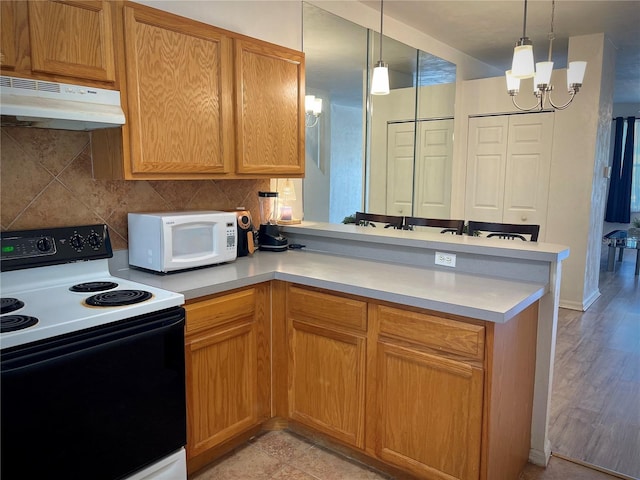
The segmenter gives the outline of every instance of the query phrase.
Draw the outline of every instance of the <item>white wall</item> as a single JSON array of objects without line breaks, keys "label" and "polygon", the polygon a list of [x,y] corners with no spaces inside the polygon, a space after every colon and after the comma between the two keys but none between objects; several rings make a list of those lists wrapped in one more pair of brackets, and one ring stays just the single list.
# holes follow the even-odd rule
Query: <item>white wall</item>
[{"label": "white wall", "polygon": [[[605,169],[609,163],[609,157],[612,123],[614,81],[616,57],[616,48],[608,39],[604,38],[602,54],[599,103],[597,103],[598,113],[595,138],[594,161],[594,167],[592,180],[591,211],[588,234],[587,254],[584,281],[583,310],[589,307],[600,295],[599,287],[600,265],[603,232],[602,227],[605,213],[608,187],[608,179],[605,173]],[[572,46],[570,41],[570,52],[575,60],[580,56],[586,56],[591,49],[587,42],[581,42],[579,46]]]},{"label": "white wall", "polygon": [[[609,146],[613,86],[612,79],[615,53],[603,34],[573,37],[569,44],[569,59],[587,60],[588,64],[583,87],[571,106],[565,110],[555,112],[554,133],[549,200],[545,241],[571,246],[570,258],[564,262],[560,297],[562,306],[580,310],[586,309],[599,294],[597,285],[602,228],[600,219],[606,193],[606,182],[602,175]],[[463,82],[456,95],[456,142],[454,148],[454,190],[452,200],[452,217],[463,218],[466,174],[467,123],[469,115],[516,112],[506,91],[504,76]],[[552,83],[558,86],[554,92],[554,98],[558,103],[567,98],[561,86],[566,83],[565,70],[554,71]],[[517,101],[525,107],[534,103],[531,79],[522,83]]]},{"label": "white wall", "polygon": [[329,223],[341,223],[346,216],[351,215],[362,209],[363,184],[362,180],[364,155],[362,146],[363,126],[361,121],[362,117],[362,106],[356,107],[347,107],[332,102],[331,108],[332,112],[332,123],[330,167],[330,202]]},{"label": "white wall", "polygon": [[331,98],[328,92],[315,89],[305,92],[322,99],[323,105],[323,110],[315,127],[306,128],[307,140],[305,150],[305,177],[304,182],[300,179],[296,179],[296,186],[301,185],[299,191],[303,192],[303,198],[304,216],[319,221],[329,222],[330,212],[330,186],[332,165],[331,164],[332,141],[331,130],[333,126],[333,112]]},{"label": "white wall", "polygon": [[297,50],[302,50],[302,1],[285,1],[272,0],[266,1],[244,0],[141,0],[136,2],[232,31]]}]

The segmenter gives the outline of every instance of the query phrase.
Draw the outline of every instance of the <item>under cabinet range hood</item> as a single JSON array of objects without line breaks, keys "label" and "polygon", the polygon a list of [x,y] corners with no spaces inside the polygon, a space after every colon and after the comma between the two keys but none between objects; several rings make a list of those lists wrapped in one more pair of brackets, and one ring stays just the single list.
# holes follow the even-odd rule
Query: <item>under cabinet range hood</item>
[{"label": "under cabinet range hood", "polygon": [[12,77],[0,76],[0,109],[2,126],[24,126],[42,128],[70,130],[91,130],[117,127],[125,123],[125,117],[120,102],[120,91],[92,87]]}]

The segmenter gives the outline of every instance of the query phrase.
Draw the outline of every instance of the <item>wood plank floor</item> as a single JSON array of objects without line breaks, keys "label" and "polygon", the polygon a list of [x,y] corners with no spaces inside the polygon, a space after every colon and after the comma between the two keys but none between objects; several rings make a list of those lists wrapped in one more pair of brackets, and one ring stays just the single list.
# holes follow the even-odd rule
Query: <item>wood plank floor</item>
[{"label": "wood plank floor", "polygon": [[634,275],[636,251],[626,251],[622,263],[617,263],[615,272],[606,272],[606,251],[601,261],[600,284],[601,297],[584,313],[560,308],[559,316],[550,423],[550,439],[554,453],[623,474],[629,477],[640,479],[640,278]]}]

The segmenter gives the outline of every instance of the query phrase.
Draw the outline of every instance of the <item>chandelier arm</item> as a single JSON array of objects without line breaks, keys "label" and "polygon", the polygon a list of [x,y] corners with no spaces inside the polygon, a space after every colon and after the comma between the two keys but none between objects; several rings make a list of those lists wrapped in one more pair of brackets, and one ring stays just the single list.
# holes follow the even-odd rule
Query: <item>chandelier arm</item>
[{"label": "chandelier arm", "polygon": [[532,111],[539,108],[541,111],[542,109],[542,105],[540,101],[540,99],[533,107],[529,108],[524,108],[517,104],[515,97],[515,95],[512,95],[511,97],[513,105],[519,110],[522,111],[529,112],[527,111]]},{"label": "chandelier arm", "polygon": [[574,90],[571,90],[570,92],[569,90],[570,98],[565,104],[561,105],[557,105],[552,101],[550,93],[548,96],[548,100],[551,106],[555,109],[559,110],[563,110],[565,109],[571,104],[575,97],[576,93]]}]

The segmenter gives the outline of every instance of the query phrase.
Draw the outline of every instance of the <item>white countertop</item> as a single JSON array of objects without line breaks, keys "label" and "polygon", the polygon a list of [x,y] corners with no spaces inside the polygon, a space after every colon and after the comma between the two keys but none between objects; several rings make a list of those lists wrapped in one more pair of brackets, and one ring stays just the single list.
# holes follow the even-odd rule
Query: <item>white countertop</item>
[{"label": "white countertop", "polygon": [[561,261],[569,257],[569,248],[563,245],[539,242],[506,241],[502,239],[479,237],[464,235],[443,235],[438,232],[401,230],[380,228],[363,227],[352,224],[335,224],[305,221],[300,224],[283,226],[281,228],[285,234],[309,235],[317,238],[324,237],[333,241],[346,240],[357,242],[361,245],[370,244],[379,244],[388,247],[392,246],[443,249],[464,253],[523,259],[538,261]]},{"label": "white countertop", "polygon": [[251,256],[239,258],[233,262],[191,271],[161,275],[128,268],[111,270],[113,275],[183,294],[187,300],[275,279],[417,307],[499,323],[504,323],[544,295],[549,285],[541,283],[523,282],[483,275],[465,273],[434,268],[419,267],[306,251],[289,250],[285,252],[257,252]]}]

